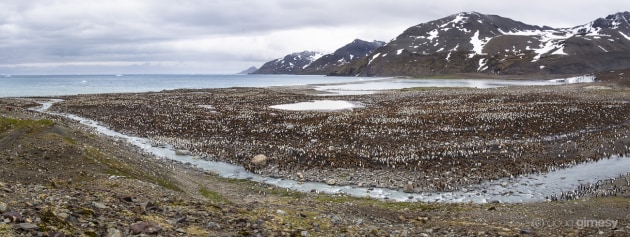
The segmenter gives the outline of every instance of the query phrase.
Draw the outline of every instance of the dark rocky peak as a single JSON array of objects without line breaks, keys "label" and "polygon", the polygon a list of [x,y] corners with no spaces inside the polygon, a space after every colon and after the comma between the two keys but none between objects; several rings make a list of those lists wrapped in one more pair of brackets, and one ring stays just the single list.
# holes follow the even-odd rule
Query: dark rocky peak
[{"label": "dark rocky peak", "polygon": [[382,47],[385,43],[381,41],[374,41],[370,42],[358,39],[355,39],[354,41],[340,48],[332,54],[337,55],[344,57],[349,56],[350,61],[355,58],[359,58],[364,57],[368,55],[377,48]]},{"label": "dark rocky peak", "polygon": [[383,41],[374,41],[370,42],[358,39],[357,39],[352,42],[336,50],[334,53],[325,55],[315,61],[303,70],[302,73],[309,74],[328,74],[337,67],[344,65],[356,60],[366,57],[385,44]]},{"label": "dark rocky peak", "polygon": [[310,60],[310,62],[314,61],[315,59],[320,57],[322,54],[318,52],[312,51],[304,51],[302,52],[298,52],[290,54],[286,56],[285,56],[283,60],[286,61],[290,62],[293,61]]},{"label": "dark rocky peak", "polygon": [[622,26],[628,27],[630,24],[630,12],[625,11],[627,12],[621,12],[614,14],[609,15],[605,18],[600,18],[594,21],[593,23],[593,27],[604,28],[613,28],[624,27]]},{"label": "dark rocky peak", "polygon": [[285,57],[273,60],[266,63],[259,69],[252,73],[254,74],[294,74],[301,73],[303,69],[322,56],[322,54],[318,52],[312,51],[305,51],[301,52],[298,52],[287,55]]},{"label": "dark rocky peak", "polygon": [[446,52],[468,52],[472,51],[476,54],[482,54],[482,49],[485,44],[494,37],[506,34],[527,31],[542,31],[552,28],[546,27],[541,27],[527,24],[507,18],[495,15],[487,15],[475,12],[465,12],[454,14],[447,17],[417,25],[409,28],[386,46],[388,52],[381,50],[381,54],[388,53],[389,56],[394,50],[397,55],[404,51],[416,54],[426,55],[435,53]]},{"label": "dark rocky peak", "polygon": [[604,30],[613,29],[613,30],[620,29],[630,29],[630,12],[621,12],[614,14],[609,15],[604,18],[599,18],[593,21],[586,24],[577,26],[570,29],[577,34],[583,34],[581,35],[590,34],[597,34],[600,30]]}]

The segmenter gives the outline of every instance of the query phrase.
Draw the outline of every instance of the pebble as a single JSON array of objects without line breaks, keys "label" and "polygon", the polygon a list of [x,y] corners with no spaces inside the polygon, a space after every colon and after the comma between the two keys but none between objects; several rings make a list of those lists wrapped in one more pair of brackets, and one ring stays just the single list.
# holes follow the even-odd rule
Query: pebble
[{"label": "pebble", "polygon": [[252,158],[251,163],[255,165],[256,166],[265,166],[267,162],[268,159],[267,156],[266,156],[262,154],[258,154]]},{"label": "pebble", "polygon": [[104,209],[108,207],[104,204],[99,202],[93,202],[92,204],[95,208]]},{"label": "pebble", "polygon": [[36,230],[40,228],[36,225],[31,223],[20,223],[16,226],[18,226],[18,229],[30,231],[28,230]]},{"label": "pebble", "polygon": [[410,193],[414,192],[414,186],[412,181],[408,181],[406,185],[405,186],[403,191],[406,193]]},{"label": "pebble", "polygon": [[343,223],[343,219],[337,215],[335,215],[331,218],[331,222],[335,224],[341,224]]},{"label": "pebble", "polygon": [[158,225],[149,223],[144,221],[140,221],[135,223],[130,226],[130,229],[131,233],[135,235],[140,234],[155,234],[161,231],[163,229]]},{"label": "pebble", "polygon": [[183,156],[188,155],[192,154],[191,153],[190,151],[186,150],[176,150],[175,153],[177,155]]},{"label": "pebble", "polygon": [[218,224],[214,222],[208,222],[208,224],[206,226],[207,228],[215,230],[219,230],[221,229],[221,225]]},{"label": "pebble", "polygon": [[123,237],[123,236],[122,232],[118,229],[114,228],[109,228],[107,231],[106,237]]},{"label": "pebble", "polygon": [[278,209],[276,212],[278,215],[285,216],[287,214],[286,211]]}]

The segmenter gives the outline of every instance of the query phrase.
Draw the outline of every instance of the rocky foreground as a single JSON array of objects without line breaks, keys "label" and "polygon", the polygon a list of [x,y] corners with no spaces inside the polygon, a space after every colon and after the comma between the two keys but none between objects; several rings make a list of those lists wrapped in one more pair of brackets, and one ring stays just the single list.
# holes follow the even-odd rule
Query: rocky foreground
[{"label": "rocky foreground", "polygon": [[[596,197],[587,196],[577,200],[519,204],[451,204],[386,202],[372,199],[312,193],[298,193],[244,180],[227,179],[180,164],[148,155],[121,141],[102,136],[72,121],[59,117],[28,111],[23,109],[38,105],[31,100],[21,99],[0,99],[0,215],[0,236],[440,236],[626,236],[630,234],[630,200],[627,195],[629,186],[625,176],[606,184],[605,189],[618,188],[618,196]],[[628,90],[620,84],[596,84],[613,90],[597,90],[620,100],[628,100]],[[112,114],[112,121],[125,117]],[[611,102],[607,100],[599,100],[603,105]],[[589,92],[582,88],[579,92]]]}]

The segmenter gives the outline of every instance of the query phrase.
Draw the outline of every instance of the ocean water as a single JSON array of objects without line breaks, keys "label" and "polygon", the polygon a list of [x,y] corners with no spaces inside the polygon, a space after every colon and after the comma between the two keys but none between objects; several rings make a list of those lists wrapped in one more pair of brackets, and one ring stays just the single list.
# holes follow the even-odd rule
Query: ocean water
[{"label": "ocean water", "polygon": [[225,88],[236,87],[258,87],[304,85],[319,85],[314,88],[330,95],[370,94],[383,90],[399,89],[413,87],[466,87],[487,88],[507,86],[540,85],[553,85],[573,83],[586,83],[595,81],[593,76],[585,76],[555,80],[499,80],[465,79],[454,80],[440,79],[414,79],[347,77],[338,77],[303,75],[240,75],[236,74],[222,75],[177,75],[155,74],[153,75],[26,75],[0,76],[0,97],[21,97],[54,96],[84,94],[149,92],[177,89]]},{"label": "ocean water", "polygon": [[176,89],[226,88],[235,87],[260,87],[317,84],[341,83],[361,81],[366,79],[354,77],[300,76],[292,75],[243,75],[234,74],[230,75],[22,75],[0,76],[0,97],[17,97],[50,96],[108,93],[146,92]]}]

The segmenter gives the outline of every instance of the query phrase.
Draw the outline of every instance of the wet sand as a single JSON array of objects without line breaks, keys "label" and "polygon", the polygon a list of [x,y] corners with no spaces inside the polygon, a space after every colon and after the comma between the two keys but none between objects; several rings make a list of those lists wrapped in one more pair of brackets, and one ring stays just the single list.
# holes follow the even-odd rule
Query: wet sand
[{"label": "wet sand", "polygon": [[[157,145],[167,143],[205,159],[218,160],[240,165],[259,174],[305,181],[327,182],[332,185],[349,185],[391,188],[416,192],[431,191],[452,191],[490,180],[544,172],[616,155],[627,155],[630,151],[630,90],[623,88],[600,89],[598,84],[577,84],[561,86],[534,86],[481,89],[460,88],[454,89],[411,89],[367,95],[327,96],[323,98],[308,87],[242,88],[195,90],[179,90],[150,93],[87,95],[62,97],[65,101],[53,105],[52,110],[74,114],[101,122],[114,130],[141,137],[148,137]],[[274,109],[269,106],[327,99],[359,102],[363,107],[350,110],[332,111],[290,111]],[[265,165],[252,165],[251,158],[258,154],[264,154],[269,158]]]}]

